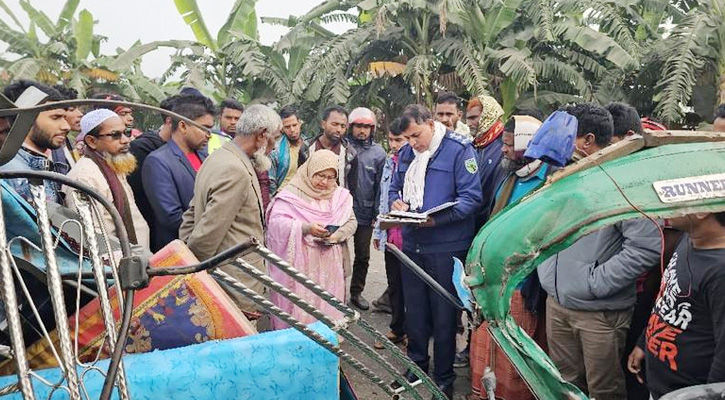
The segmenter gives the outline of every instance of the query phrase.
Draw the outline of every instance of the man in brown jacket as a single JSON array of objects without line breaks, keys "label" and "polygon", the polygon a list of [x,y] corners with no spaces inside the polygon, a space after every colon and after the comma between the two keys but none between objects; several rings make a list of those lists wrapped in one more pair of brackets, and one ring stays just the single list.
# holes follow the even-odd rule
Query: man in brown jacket
[{"label": "man in brown jacket", "polygon": [[[205,260],[231,247],[254,237],[263,242],[265,225],[261,191],[255,171],[267,171],[271,165],[268,155],[274,148],[281,131],[282,124],[278,114],[270,108],[263,105],[253,105],[246,110],[237,124],[237,134],[233,140],[225,144],[206,159],[197,175],[194,188],[194,195],[189,208],[184,214],[179,234],[199,260]],[[264,292],[264,286],[233,266],[227,265],[220,268],[260,294]],[[254,313],[256,309],[253,302],[236,292],[229,293],[243,311]],[[266,269],[263,259],[255,254],[245,256],[245,260],[266,274]]]}]

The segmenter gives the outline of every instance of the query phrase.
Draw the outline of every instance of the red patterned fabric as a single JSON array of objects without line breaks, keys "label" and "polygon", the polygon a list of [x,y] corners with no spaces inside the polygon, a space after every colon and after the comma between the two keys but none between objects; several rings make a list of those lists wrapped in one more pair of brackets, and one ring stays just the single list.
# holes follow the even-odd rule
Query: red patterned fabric
[{"label": "red patterned fabric", "polygon": [[473,146],[478,149],[479,148],[484,148],[494,141],[499,138],[504,131],[505,125],[499,120],[492,125],[490,129],[483,134],[479,135],[474,139]]},{"label": "red patterned fabric", "polygon": [[[495,392],[497,399],[506,400],[535,400],[534,396],[502,350],[497,346],[487,330],[488,323],[484,322],[471,336],[470,355],[472,387],[473,398],[489,399],[481,386],[481,379],[486,367],[490,366],[496,375],[496,388]],[[545,324],[543,316],[530,313],[525,309],[520,290],[516,290],[512,296],[510,313],[518,325],[530,336],[536,340],[537,344],[546,350],[546,346],[541,345],[546,343],[545,332]]]},{"label": "red patterned fabric", "polygon": [[[175,348],[208,341],[240,337],[255,334],[256,330],[223,290],[205,271],[191,275],[158,277],[152,279],[148,287],[135,293],[134,309],[125,350],[129,353],[138,353]],[[105,332],[99,300],[95,299],[80,310],[78,315],[70,318],[71,335],[75,335],[76,319],[79,323],[78,348],[78,358],[85,363],[94,360],[101,348],[101,359],[110,357],[108,344],[104,342]],[[150,260],[151,267],[162,267],[192,265],[199,262],[180,240],[175,240],[154,255]],[[46,339],[41,339],[26,349],[31,368],[37,369],[58,366]],[[118,327],[120,316],[115,288],[110,288],[109,295]],[[14,372],[14,362],[0,364],[0,375]],[[58,344],[57,331],[52,331],[50,335],[54,343]]]}]

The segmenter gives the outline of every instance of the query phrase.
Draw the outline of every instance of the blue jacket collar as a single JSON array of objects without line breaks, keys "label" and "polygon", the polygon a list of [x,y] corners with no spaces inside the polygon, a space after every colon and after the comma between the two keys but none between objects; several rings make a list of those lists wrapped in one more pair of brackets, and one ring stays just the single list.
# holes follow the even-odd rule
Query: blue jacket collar
[{"label": "blue jacket collar", "polygon": [[36,152],[23,146],[18,153],[18,155],[30,169],[34,170],[47,171],[52,170],[52,160],[46,156]]}]

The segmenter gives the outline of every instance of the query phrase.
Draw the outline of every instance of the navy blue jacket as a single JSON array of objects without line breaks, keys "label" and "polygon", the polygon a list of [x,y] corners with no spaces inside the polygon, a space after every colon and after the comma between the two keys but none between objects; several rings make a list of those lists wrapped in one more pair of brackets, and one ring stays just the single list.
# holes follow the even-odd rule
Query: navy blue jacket
[{"label": "navy blue jacket", "polygon": [[[417,228],[407,225],[402,228],[404,251],[425,254],[461,252],[468,250],[476,232],[475,217],[482,205],[482,192],[475,152],[469,139],[453,132],[448,131],[435,154],[431,157],[426,174],[422,210],[410,210],[421,212],[450,201],[458,201],[458,205],[434,215],[435,226],[430,228]],[[398,168],[393,177],[389,192],[389,204],[399,199],[402,192],[406,173],[415,156],[412,148],[407,144],[400,150]]]},{"label": "navy blue jacket", "polygon": [[[142,179],[144,191],[153,210],[155,227],[151,240],[152,251],[157,251],[173,240],[178,238],[178,233],[182,220],[182,215],[188,208],[194,193],[194,185],[196,173],[184,153],[173,140],[169,140],[165,145],[152,152],[146,157],[142,169]],[[207,155],[205,151],[196,151],[203,162]]]},{"label": "navy blue jacket", "polygon": [[506,177],[506,171],[499,166],[503,157],[502,151],[503,141],[502,135],[487,146],[483,148],[476,149],[477,159],[482,190],[483,190],[483,207],[480,209],[476,219],[476,224],[477,228],[482,227],[488,220],[490,216],[490,212],[493,208],[495,201],[495,195],[499,186],[500,186]]}]

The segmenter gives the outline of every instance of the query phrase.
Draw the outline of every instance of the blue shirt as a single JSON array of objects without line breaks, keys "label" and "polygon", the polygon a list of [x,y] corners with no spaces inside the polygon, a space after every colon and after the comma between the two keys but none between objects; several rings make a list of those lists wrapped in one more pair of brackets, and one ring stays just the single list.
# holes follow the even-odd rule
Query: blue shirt
[{"label": "blue shirt", "polygon": [[[540,186],[546,181],[550,167],[548,163],[542,163],[537,172],[533,175],[525,178],[517,177],[515,185],[508,202],[507,201],[507,206],[516,202],[523,197]],[[506,178],[499,186],[496,192],[495,198],[498,200],[500,196],[503,185],[506,180]]]},{"label": "blue shirt", "polygon": [[[382,170],[380,186],[380,196],[378,212],[381,215],[388,214],[390,210],[390,205],[388,202],[389,192],[395,167],[393,156],[388,156]],[[387,230],[380,230],[380,223],[376,222],[373,234],[373,238],[378,240],[380,244],[379,250],[384,251],[387,240]]]}]

